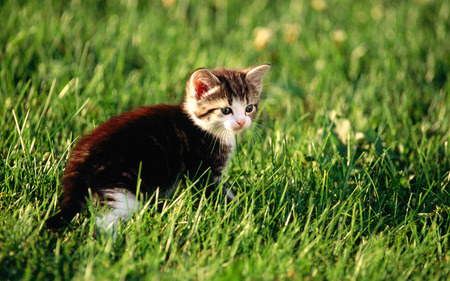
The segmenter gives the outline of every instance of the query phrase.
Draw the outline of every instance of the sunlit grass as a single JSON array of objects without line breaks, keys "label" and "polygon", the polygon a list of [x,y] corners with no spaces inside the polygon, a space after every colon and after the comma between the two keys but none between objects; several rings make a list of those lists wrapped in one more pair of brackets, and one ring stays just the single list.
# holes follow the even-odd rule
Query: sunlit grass
[{"label": "sunlit grass", "polygon": [[[381,2],[361,1],[178,1],[111,1],[107,3],[90,1],[54,2],[50,1],[4,2],[0,7],[0,72],[0,276],[7,280],[160,280],[188,279],[211,280],[325,279],[334,280],[445,280],[450,274],[449,234],[450,194],[450,142],[449,49],[448,38],[450,4],[442,0]],[[243,68],[261,63],[272,63],[272,68],[266,78],[258,124],[238,138],[237,151],[225,176],[225,184],[231,186],[238,200],[225,207],[217,197],[208,200],[190,188],[178,191],[173,199],[157,203],[151,200],[128,222],[120,223],[116,240],[107,233],[98,233],[90,208],[70,226],[54,234],[44,227],[44,219],[54,212],[61,194],[61,178],[66,161],[76,141],[108,118],[141,105],[179,102],[183,96],[185,80],[198,67],[218,67]]]}]

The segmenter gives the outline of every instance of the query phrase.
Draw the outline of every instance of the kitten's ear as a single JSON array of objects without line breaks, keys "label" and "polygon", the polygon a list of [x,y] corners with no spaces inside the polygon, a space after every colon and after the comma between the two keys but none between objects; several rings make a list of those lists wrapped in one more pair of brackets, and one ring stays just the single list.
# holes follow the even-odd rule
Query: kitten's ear
[{"label": "kitten's ear", "polygon": [[219,79],[212,73],[206,69],[198,69],[191,75],[189,83],[189,90],[190,94],[194,96],[198,99],[202,98],[206,94],[210,93],[215,87],[220,85]]},{"label": "kitten's ear", "polygon": [[263,87],[262,81],[264,76],[270,68],[270,64],[264,64],[246,70],[247,72],[246,76],[246,80],[251,84],[255,86],[257,91],[261,94]]}]

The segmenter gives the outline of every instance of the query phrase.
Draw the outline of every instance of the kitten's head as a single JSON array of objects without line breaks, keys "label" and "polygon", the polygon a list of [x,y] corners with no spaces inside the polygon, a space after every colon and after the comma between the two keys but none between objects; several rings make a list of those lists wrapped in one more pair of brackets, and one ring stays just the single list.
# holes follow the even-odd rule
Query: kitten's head
[{"label": "kitten's head", "polygon": [[271,65],[266,64],[242,70],[216,69],[212,70],[204,69],[199,69],[192,73],[186,85],[186,96],[182,105],[184,111],[188,114],[195,124],[204,130],[214,135],[226,144],[233,144],[235,134],[240,131],[249,127],[256,115],[259,99],[263,86],[262,81],[263,77],[269,69]]}]

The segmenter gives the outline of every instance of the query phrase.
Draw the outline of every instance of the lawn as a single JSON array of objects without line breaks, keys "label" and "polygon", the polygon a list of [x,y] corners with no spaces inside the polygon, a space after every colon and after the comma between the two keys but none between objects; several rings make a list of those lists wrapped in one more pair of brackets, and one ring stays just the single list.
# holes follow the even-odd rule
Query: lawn
[{"label": "lawn", "polygon": [[[385,1],[318,0],[300,1],[202,1],[174,0],[152,1],[93,1],[8,0],[0,2],[0,280],[408,280],[448,280],[450,273],[450,81],[450,2],[445,0]],[[261,63],[271,63],[272,67],[266,78],[257,124],[238,138],[237,150],[227,170],[225,180],[237,196],[237,200],[225,207],[218,197],[206,198],[194,192],[190,184],[169,200],[150,200],[130,221],[119,224],[117,239],[96,230],[94,217],[97,210],[91,207],[66,228],[51,233],[44,225],[45,218],[54,213],[62,194],[61,179],[66,162],[77,140],[108,118],[140,106],[162,103],[174,104],[182,100],[187,76],[198,67],[243,68]]]}]

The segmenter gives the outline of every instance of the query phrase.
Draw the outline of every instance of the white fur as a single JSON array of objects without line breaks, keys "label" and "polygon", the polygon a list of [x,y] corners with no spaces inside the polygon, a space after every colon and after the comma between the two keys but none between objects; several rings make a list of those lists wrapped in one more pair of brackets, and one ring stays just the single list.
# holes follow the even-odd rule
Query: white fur
[{"label": "white fur", "polygon": [[102,217],[96,216],[96,223],[98,227],[104,230],[111,230],[115,232],[115,228],[120,220],[125,220],[130,217],[135,210],[139,210],[139,200],[136,200],[136,195],[124,189],[115,189],[111,190],[108,190],[104,192],[106,198],[112,200],[107,204],[112,208],[106,212]]},{"label": "white fur", "polygon": [[[247,128],[251,125],[251,121],[252,122],[250,117],[246,115],[245,109],[247,105],[241,101],[236,99],[234,99],[231,108],[233,113],[228,115],[225,115],[223,118],[224,127],[229,131],[235,133]],[[241,125],[238,124],[241,123]]]},{"label": "white fur", "polygon": [[233,150],[235,146],[235,134],[236,132],[226,129],[224,125],[224,121],[221,117],[213,122],[210,123],[208,128],[207,131],[214,135],[225,145],[230,146]]},{"label": "white fur", "polygon": [[234,200],[235,196],[230,189],[226,188],[224,188],[224,191],[226,196],[226,200],[232,202],[230,201]]},{"label": "white fur", "polygon": [[247,105],[241,101],[237,99],[233,99],[233,102],[231,106],[232,112],[230,115],[217,116],[211,120],[213,121],[208,122],[197,118],[194,113],[196,106],[196,101],[192,99],[188,99],[185,105],[188,113],[193,122],[204,130],[209,132],[214,135],[221,140],[222,143],[231,147],[234,149],[235,145],[235,135],[239,132],[251,126],[252,121],[245,111]]},{"label": "white fur", "polygon": [[233,102],[231,106],[232,112],[231,114],[221,116],[217,118],[212,122],[209,125],[208,131],[210,132],[220,139],[225,144],[229,146],[234,150],[235,144],[235,135],[241,131],[247,128],[251,125],[252,121],[250,117],[246,115],[245,109],[247,105],[241,101],[237,99],[233,99]]}]

